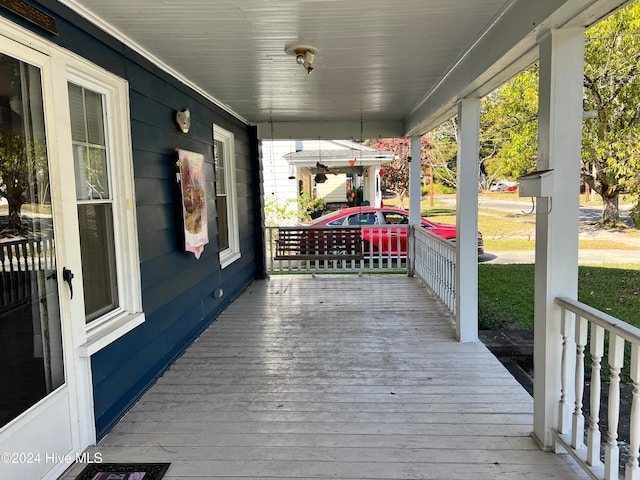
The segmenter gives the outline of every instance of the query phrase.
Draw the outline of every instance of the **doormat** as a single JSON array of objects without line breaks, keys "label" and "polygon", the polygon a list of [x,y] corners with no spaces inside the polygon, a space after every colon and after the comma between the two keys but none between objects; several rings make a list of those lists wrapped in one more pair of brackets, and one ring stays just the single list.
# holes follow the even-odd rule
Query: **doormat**
[{"label": "doormat", "polygon": [[170,463],[103,463],[101,464],[95,463],[86,467],[75,480],[160,480],[164,475],[169,467]]}]

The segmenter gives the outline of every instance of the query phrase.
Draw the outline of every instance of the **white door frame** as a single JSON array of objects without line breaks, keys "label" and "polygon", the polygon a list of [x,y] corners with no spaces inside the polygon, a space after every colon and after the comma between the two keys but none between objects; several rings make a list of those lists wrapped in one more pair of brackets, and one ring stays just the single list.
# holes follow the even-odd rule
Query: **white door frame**
[{"label": "white door frame", "polygon": [[[80,355],[80,346],[87,341],[84,317],[84,306],[81,281],[75,280],[73,301],[66,283],[62,281],[62,268],[66,267],[77,273],[81,270],[74,178],[69,174],[68,156],[60,139],[70,138],[68,117],[67,68],[62,51],[4,19],[0,19],[0,32],[3,53],[39,68],[42,76],[42,89],[54,228],[57,283],[62,334],[65,375],[65,383],[0,429],[0,452],[8,452],[14,457],[0,463],[0,478],[31,478],[56,479],[75,462],[78,454],[96,442],[90,357]],[[56,432],[52,436],[46,432]]]}]

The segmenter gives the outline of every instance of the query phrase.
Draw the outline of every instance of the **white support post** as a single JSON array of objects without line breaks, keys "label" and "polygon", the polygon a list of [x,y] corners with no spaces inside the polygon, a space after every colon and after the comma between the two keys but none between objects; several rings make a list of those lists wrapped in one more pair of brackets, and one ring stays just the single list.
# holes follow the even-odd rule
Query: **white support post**
[{"label": "white support post", "polygon": [[[409,177],[409,228],[413,228],[420,225],[421,211],[421,136],[410,137],[410,154]],[[408,270],[408,275],[413,277],[415,265],[415,235],[410,235],[408,257],[409,261]]]},{"label": "white support post", "polygon": [[479,134],[480,100],[476,98],[462,99],[458,106],[459,131],[457,161],[457,187],[456,214],[457,234],[456,273],[456,313],[457,335],[460,342],[473,342],[478,340],[478,265],[477,241],[478,223],[478,184],[479,162]]},{"label": "white support post", "polygon": [[411,160],[409,168],[409,222],[411,226],[416,226],[420,224],[421,210],[421,136],[410,137],[410,154]]},{"label": "white support post", "polygon": [[535,301],[534,314],[534,361],[536,373],[534,380],[534,437],[544,449],[553,449],[552,430],[559,428],[558,402],[561,397],[561,366],[562,348],[561,311],[553,302],[557,295],[577,299],[578,265],[579,184],[580,178],[584,32],[582,28],[553,30],[540,40],[539,107],[538,170],[552,169],[553,183],[551,197],[537,198],[536,217]]}]

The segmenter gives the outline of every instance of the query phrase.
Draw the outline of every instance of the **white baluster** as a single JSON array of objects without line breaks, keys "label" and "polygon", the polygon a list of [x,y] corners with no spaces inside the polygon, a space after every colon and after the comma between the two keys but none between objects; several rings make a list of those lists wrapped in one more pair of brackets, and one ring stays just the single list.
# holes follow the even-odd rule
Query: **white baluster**
[{"label": "white baluster", "polygon": [[601,464],[600,458],[601,436],[599,428],[599,416],[601,397],[601,361],[604,351],[604,329],[597,325],[591,324],[591,339],[590,350],[592,357],[591,388],[590,403],[590,420],[587,437],[588,452],[587,455],[587,463],[593,467]]},{"label": "white baluster", "polygon": [[638,458],[640,447],[640,349],[639,345],[634,343],[631,348],[630,369],[631,380],[633,383],[633,396],[630,423],[630,441],[629,460],[626,466],[625,473],[625,480],[640,480],[640,467],[638,462]]},{"label": "white baluster", "polygon": [[619,449],[617,445],[618,429],[620,406],[620,373],[624,359],[624,339],[618,336],[611,334],[609,340],[609,346],[608,359],[610,367],[610,382],[608,404],[608,422],[607,443],[605,447],[605,480],[617,480],[619,477],[618,473],[619,467]]},{"label": "white baluster", "polygon": [[576,354],[575,397],[575,406],[573,414],[572,436],[572,440],[571,444],[574,449],[578,450],[583,448],[584,444],[584,418],[582,409],[583,405],[584,383],[584,351],[587,339],[587,320],[579,316],[576,320]]},{"label": "white baluster", "polygon": [[568,397],[568,391],[570,387],[570,369],[573,365],[569,358],[571,354],[572,342],[574,326],[574,314],[563,308],[561,315],[562,350],[561,371],[561,393],[560,406],[559,433],[564,434],[569,432],[571,424],[571,406]]}]

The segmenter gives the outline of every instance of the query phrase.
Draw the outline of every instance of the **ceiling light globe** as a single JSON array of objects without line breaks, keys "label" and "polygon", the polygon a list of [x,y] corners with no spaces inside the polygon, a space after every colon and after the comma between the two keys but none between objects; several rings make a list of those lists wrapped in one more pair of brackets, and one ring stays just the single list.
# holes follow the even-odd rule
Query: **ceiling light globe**
[{"label": "ceiling light globe", "polygon": [[305,55],[299,54],[296,57],[296,62],[299,64],[304,64],[305,59],[304,56]]}]

